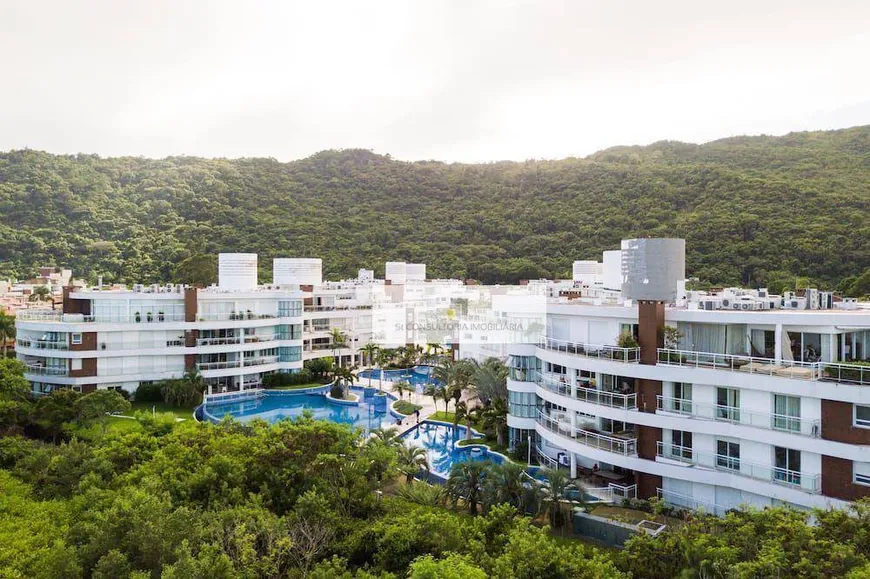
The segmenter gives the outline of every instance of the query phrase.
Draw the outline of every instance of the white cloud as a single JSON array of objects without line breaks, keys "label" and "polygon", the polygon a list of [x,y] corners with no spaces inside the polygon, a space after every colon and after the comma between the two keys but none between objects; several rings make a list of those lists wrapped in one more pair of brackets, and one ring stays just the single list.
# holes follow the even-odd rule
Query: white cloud
[{"label": "white cloud", "polygon": [[0,149],[28,147],[53,151],[160,156],[183,153],[210,156],[270,156],[287,161],[326,148],[365,147],[403,159],[481,160],[549,158],[588,154],[604,147],[669,139],[703,141],[731,135],[842,127],[870,122],[870,80],[862,60],[870,51],[870,4],[865,2],[739,1],[721,4],[690,2],[248,2],[54,2],[12,3],[0,23],[0,62],[5,88],[0,93]]}]

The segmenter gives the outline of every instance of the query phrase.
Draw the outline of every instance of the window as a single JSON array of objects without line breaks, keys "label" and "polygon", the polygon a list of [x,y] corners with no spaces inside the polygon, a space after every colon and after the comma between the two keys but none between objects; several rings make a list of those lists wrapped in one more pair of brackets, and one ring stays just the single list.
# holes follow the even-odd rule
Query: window
[{"label": "window", "polygon": [[779,447],[774,447],[774,480],[784,482],[788,484],[797,485],[801,485],[801,478],[800,451]]},{"label": "window", "polygon": [[75,333],[71,334],[71,343],[74,345],[81,345],[82,343],[82,334],[80,333]]},{"label": "window", "polygon": [[853,464],[853,482],[856,484],[870,486],[870,463],[864,462],[859,462],[855,461]]},{"label": "window", "polygon": [[691,460],[693,458],[692,441],[692,433],[687,431],[672,430],[672,439],[671,456],[680,459],[687,459]]},{"label": "window", "polygon": [[535,418],[537,410],[537,395],[533,392],[522,392],[508,391],[508,400],[509,404],[508,411],[513,416],[525,418]]},{"label": "window", "polygon": [[772,421],[772,428],[780,430],[785,430],[793,432],[799,432],[801,428],[800,415],[800,405],[801,401],[800,397],[780,395],[774,395],[774,415]]},{"label": "window", "polygon": [[688,383],[678,383],[674,383],[674,392],[673,411],[683,413],[692,414],[692,385]]},{"label": "window", "polygon": [[870,428],[870,406],[854,405],[854,425],[860,427]]},{"label": "window", "polygon": [[716,418],[718,419],[736,422],[740,422],[740,393],[739,389],[718,387],[717,390],[717,405]]},{"label": "window", "polygon": [[740,471],[740,443],[723,440],[717,440],[717,456],[716,461],[717,467],[726,469]]},{"label": "window", "polygon": [[302,300],[279,300],[279,317],[299,317],[302,313]]}]

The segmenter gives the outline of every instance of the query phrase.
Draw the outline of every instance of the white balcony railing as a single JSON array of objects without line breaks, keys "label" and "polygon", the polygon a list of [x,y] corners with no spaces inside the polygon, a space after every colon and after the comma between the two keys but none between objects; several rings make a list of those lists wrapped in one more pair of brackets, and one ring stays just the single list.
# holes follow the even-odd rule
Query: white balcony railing
[{"label": "white balcony railing", "polygon": [[819,362],[818,365],[820,369],[819,375],[819,379],[823,381],[833,381],[843,383],[862,385],[870,385],[870,364],[864,364],[864,365],[834,362]]},{"label": "white balcony railing", "polygon": [[630,363],[635,363],[639,362],[640,354],[640,348],[624,348],[612,345],[603,345],[566,341],[545,337],[541,339],[539,346],[545,349],[588,357],[609,359],[614,361]]},{"label": "white balcony railing", "polygon": [[278,334],[274,334],[270,335],[248,335],[244,336],[244,343],[251,343],[268,342],[278,340],[279,338]]},{"label": "white balcony railing", "polygon": [[198,321],[241,321],[250,320],[275,319],[280,316],[276,313],[261,313],[250,311],[242,312],[218,313],[198,313],[196,317]]},{"label": "white balcony railing", "polygon": [[573,387],[569,382],[554,378],[552,374],[546,373],[539,373],[537,383],[544,388],[561,395],[573,398],[580,401],[598,405],[629,410],[637,409],[637,393],[629,393],[625,394],[613,392],[608,392],[578,385]]},{"label": "white balcony railing", "polygon": [[551,431],[584,445],[626,456],[632,456],[637,454],[637,438],[633,436],[629,437],[612,436],[576,427],[571,424],[569,415],[565,415],[568,419],[556,419],[539,410],[536,420],[538,424]]},{"label": "white balcony railing", "polygon": [[703,468],[725,472],[736,475],[800,489],[810,493],[819,493],[821,489],[821,474],[810,474],[779,467],[751,462],[737,457],[697,451],[693,448],[675,445],[659,441],[657,445],[657,455],[664,459],[677,461],[694,468]]},{"label": "white balcony railing", "polygon": [[780,431],[814,437],[820,437],[820,421],[780,414],[756,412],[728,406],[697,403],[691,400],[657,396],[657,411],[676,414],[695,419],[719,421]]}]

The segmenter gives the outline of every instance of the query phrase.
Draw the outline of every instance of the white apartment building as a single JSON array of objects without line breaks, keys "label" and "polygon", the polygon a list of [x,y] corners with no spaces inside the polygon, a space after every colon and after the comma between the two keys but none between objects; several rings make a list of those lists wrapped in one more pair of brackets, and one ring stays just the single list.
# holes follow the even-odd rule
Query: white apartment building
[{"label": "white apartment building", "polygon": [[[629,240],[622,259],[622,295],[596,290],[591,283],[582,297],[555,299],[548,304],[546,333],[539,343],[509,346],[509,426],[511,444],[527,440],[543,465],[568,467],[572,476],[591,474],[643,499],[656,496],[676,505],[719,513],[739,505],[763,506],[787,503],[796,507],[837,506],[870,494],[870,367],[850,363],[870,358],[870,312],[849,301],[834,302],[832,296],[809,289],[802,295],[770,296],[764,291],[725,290],[714,295],[685,291],[683,256],[680,240]],[[626,332],[636,337],[637,347],[619,347],[617,338]],[[585,262],[574,271],[582,277],[600,273]],[[666,328],[678,329],[677,341],[665,342]]]}]

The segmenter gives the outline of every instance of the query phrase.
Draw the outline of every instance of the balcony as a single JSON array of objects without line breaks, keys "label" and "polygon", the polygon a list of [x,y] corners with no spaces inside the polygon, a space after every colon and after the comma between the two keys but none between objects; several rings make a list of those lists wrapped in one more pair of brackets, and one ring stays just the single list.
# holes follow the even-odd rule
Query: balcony
[{"label": "balcony", "polygon": [[25,348],[56,350],[68,350],[69,348],[67,341],[54,341],[36,340],[23,338],[19,338],[16,342],[18,347]]},{"label": "balcony", "polygon": [[234,360],[230,361],[208,362],[198,363],[197,368],[201,371],[217,370],[226,369],[237,368],[241,367],[241,360]]},{"label": "balcony", "polygon": [[537,382],[540,386],[555,393],[581,401],[602,406],[627,410],[637,410],[637,393],[626,393],[608,392],[579,385],[573,388],[570,383],[552,378],[554,374],[540,373]]},{"label": "balcony", "polygon": [[276,313],[260,313],[249,311],[244,312],[218,313],[202,313],[197,315],[197,321],[236,321],[253,320],[276,319],[280,316]]},{"label": "balcony", "polygon": [[728,354],[710,353],[660,348],[657,352],[657,363],[661,365],[721,370],[813,381],[827,381],[858,385],[870,385],[870,365],[854,364],[839,362],[805,362],[785,360],[778,361],[768,358]]},{"label": "balcony", "polygon": [[663,459],[677,461],[691,467],[705,468],[794,488],[816,494],[821,491],[821,475],[804,473],[774,466],[750,462],[736,457],[696,451],[692,448],[675,445],[659,441],[657,445],[657,456]]},{"label": "balcony", "polygon": [[135,314],[130,316],[98,315],[89,315],[65,313],[58,311],[33,311],[25,310],[17,313],[17,320],[28,322],[97,323],[143,323],[185,322],[185,313],[177,314],[151,313],[147,312]]},{"label": "balcony", "polygon": [[265,357],[245,358],[243,362],[243,367],[257,366],[271,364],[278,362],[278,356],[269,356]]},{"label": "balcony", "polygon": [[38,364],[25,364],[26,368],[25,373],[50,376],[69,376],[69,370],[64,367],[48,367]]},{"label": "balcony", "polygon": [[336,311],[359,310],[368,310],[372,309],[372,305],[304,305],[304,312],[323,312]]},{"label": "balcony", "polygon": [[820,421],[780,414],[749,411],[729,406],[702,404],[685,399],[657,396],[657,410],[660,412],[678,414],[688,418],[726,422],[732,424],[749,426],[797,434],[816,438],[820,436]]},{"label": "balcony", "polygon": [[253,343],[268,342],[278,340],[279,336],[276,334],[271,335],[248,335],[244,336],[244,343]]},{"label": "balcony", "polygon": [[555,433],[571,439],[580,444],[625,456],[633,456],[637,454],[637,438],[632,435],[609,435],[573,426],[569,415],[551,416],[540,410],[536,419],[538,424]]},{"label": "balcony", "polygon": [[640,356],[640,348],[626,348],[610,345],[589,344],[587,343],[563,341],[550,338],[543,338],[539,344],[539,347],[549,350],[592,358],[599,358],[628,363],[638,363]]},{"label": "balcony", "polygon": [[228,345],[240,344],[242,338],[238,337],[218,337],[216,338],[201,338],[197,340],[197,346],[205,346]]}]

